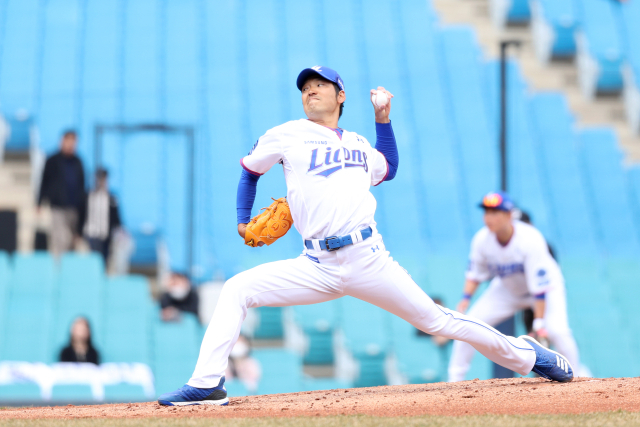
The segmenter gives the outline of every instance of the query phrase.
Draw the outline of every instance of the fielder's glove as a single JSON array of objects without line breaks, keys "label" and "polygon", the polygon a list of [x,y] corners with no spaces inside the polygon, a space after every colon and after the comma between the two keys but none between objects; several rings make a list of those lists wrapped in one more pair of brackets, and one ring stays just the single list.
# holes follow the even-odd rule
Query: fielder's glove
[{"label": "fielder's glove", "polygon": [[246,228],[245,237],[245,244],[252,247],[257,247],[260,241],[269,246],[278,239],[286,234],[292,226],[293,222],[289,206],[285,198],[271,199],[275,201],[267,208],[263,208],[263,212],[251,219]]}]

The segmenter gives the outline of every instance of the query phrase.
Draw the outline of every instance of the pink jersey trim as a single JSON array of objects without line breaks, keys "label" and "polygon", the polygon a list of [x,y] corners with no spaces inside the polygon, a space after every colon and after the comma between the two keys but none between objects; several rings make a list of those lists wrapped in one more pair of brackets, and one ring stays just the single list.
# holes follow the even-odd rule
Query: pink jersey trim
[{"label": "pink jersey trim", "polygon": [[248,172],[252,174],[252,175],[259,176],[263,175],[263,174],[253,171],[246,166],[243,161],[243,157],[241,160],[240,158],[240,163],[243,168],[244,169]]},{"label": "pink jersey trim", "polygon": [[387,171],[385,175],[381,181],[374,185],[374,186],[378,186],[379,185],[383,182],[384,182],[387,177],[389,173],[389,166],[388,162],[385,157],[384,154],[379,152],[383,157],[385,160],[387,168]]}]

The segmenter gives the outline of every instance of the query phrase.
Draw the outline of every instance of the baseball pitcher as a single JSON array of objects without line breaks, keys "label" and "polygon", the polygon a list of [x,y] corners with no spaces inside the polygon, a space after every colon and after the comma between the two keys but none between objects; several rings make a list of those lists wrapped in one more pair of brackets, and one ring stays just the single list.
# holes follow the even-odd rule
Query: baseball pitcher
[{"label": "baseball pitcher", "polygon": [[[393,180],[398,170],[399,158],[396,142],[389,117],[393,95],[382,87],[371,91],[376,131],[375,148],[360,134],[339,128],[338,124],[346,98],[344,82],[336,71],[320,65],[303,70],[296,79],[307,118],[288,122],[267,131],[240,162],[243,169],[237,196],[238,231],[247,245],[256,246],[272,244],[293,225],[302,237],[302,255],[296,258],[264,264],[236,275],[226,282],[203,341],[194,373],[186,385],[175,391],[161,395],[158,403],[165,405],[227,405],[224,374],[230,351],[238,337],[248,308],[264,306],[285,306],[320,303],[349,295],[373,304],[402,318],[427,333],[465,341],[495,362],[522,374],[534,371],[547,378],[559,381],[570,381],[574,373],[564,357],[545,348],[529,337],[514,338],[505,336],[483,322],[436,305],[389,254],[374,221],[376,201],[369,188]],[[281,165],[287,187],[286,200],[278,199],[258,217],[250,220],[258,179],[276,165]]]}]

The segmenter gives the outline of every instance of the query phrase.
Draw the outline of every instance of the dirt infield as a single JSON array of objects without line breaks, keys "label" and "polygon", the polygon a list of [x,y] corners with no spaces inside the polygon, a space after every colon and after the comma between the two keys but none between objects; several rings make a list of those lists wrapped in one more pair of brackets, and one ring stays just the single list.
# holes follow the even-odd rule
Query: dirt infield
[{"label": "dirt infield", "polygon": [[232,398],[228,407],[195,406],[185,407],[163,407],[154,402],[144,403],[51,407],[19,408],[7,408],[0,411],[0,419],[86,418],[206,417],[229,418],[315,416],[367,414],[377,416],[506,414],[573,414],[619,410],[640,412],[640,378],[618,378],[602,379],[580,378],[568,384],[555,383],[540,379],[517,378],[513,379],[443,383],[334,390]]}]

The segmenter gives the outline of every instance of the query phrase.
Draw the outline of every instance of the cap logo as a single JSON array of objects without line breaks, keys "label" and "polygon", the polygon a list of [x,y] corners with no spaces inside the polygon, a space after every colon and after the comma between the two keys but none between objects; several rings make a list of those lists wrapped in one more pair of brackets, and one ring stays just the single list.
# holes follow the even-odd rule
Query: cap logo
[{"label": "cap logo", "polygon": [[310,68],[314,70],[316,71],[319,72],[321,71],[321,66],[314,66]]},{"label": "cap logo", "polygon": [[502,196],[500,194],[492,193],[494,194],[489,194],[484,197],[483,201],[483,205],[486,207],[494,208],[499,206],[502,204],[503,200]]}]

